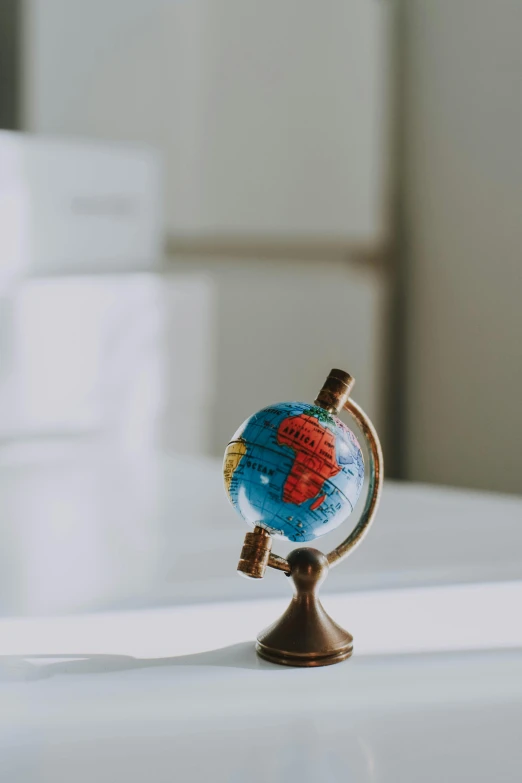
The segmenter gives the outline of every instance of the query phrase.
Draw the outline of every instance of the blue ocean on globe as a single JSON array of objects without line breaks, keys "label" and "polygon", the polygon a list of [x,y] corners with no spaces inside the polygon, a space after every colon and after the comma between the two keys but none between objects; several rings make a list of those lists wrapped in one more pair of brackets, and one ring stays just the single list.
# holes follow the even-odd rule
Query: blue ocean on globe
[{"label": "blue ocean on globe", "polygon": [[245,421],[234,435],[225,452],[223,471],[225,486],[232,504],[244,520],[252,526],[259,525],[274,536],[296,542],[310,541],[338,527],[352,511],[360,495],[364,478],[364,463],[361,448],[355,436],[341,420],[320,407],[301,402],[283,402],[264,408]]}]

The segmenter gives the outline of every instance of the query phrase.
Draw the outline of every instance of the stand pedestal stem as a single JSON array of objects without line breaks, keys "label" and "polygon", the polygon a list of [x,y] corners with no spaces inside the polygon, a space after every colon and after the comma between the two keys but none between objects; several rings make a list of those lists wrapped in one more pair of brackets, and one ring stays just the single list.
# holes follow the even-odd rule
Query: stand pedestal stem
[{"label": "stand pedestal stem", "polygon": [[295,588],[295,594],[288,608],[279,620],[267,629],[259,634],[256,647],[258,654],[271,662],[292,666],[308,667],[329,665],[344,660],[352,654],[353,644],[353,637],[333,621],[325,611],[317,596],[318,588],[327,576],[329,568],[327,557],[318,550],[310,548],[300,548],[291,552],[288,558],[290,572]]}]

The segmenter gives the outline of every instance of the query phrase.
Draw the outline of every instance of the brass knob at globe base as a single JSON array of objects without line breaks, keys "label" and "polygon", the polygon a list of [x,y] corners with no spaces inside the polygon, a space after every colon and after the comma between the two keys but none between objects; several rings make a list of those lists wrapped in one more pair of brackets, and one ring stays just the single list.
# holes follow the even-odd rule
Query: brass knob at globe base
[{"label": "brass knob at globe base", "polygon": [[[247,459],[247,469],[257,471],[262,486],[269,486],[275,470],[268,466],[274,458],[273,453],[264,455],[257,440],[253,453],[261,456],[249,458],[249,427],[269,427],[272,440],[274,425],[268,420],[272,414],[280,424],[275,442],[305,449],[305,458],[297,466],[283,487],[283,503],[290,508],[300,510],[296,500],[315,498],[309,507],[313,510],[320,508],[327,498],[322,477],[305,472],[310,461],[317,466],[318,453],[323,458],[325,475],[334,477],[343,470],[336,458],[337,445],[332,452],[332,426],[342,443],[344,452],[352,448],[356,464],[341,474],[352,492],[355,480],[359,492],[362,481],[358,459],[360,451],[356,437],[335,417],[343,409],[349,412],[358,425],[367,443],[369,480],[366,500],[360,519],[346,539],[326,556],[315,548],[301,547],[292,551],[286,559],[272,552],[271,528],[284,536],[290,530],[293,541],[307,534],[309,538],[319,537],[320,533],[302,532],[304,525],[290,516],[282,520],[266,519],[253,521],[254,529],[246,534],[238,569],[242,575],[252,578],[262,578],[267,566],[280,570],[293,579],[294,595],[285,613],[273,624],[258,635],[256,650],[260,656],[274,663],[302,667],[323,666],[343,661],[353,653],[353,637],[333,621],[323,608],[317,593],[330,568],[336,565],[360,544],[375,516],[382,488],[382,452],[377,434],[366,414],[349,397],[354,381],[347,372],[332,369],[313,406],[300,403],[284,403],[265,409],[245,422],[227,448],[225,455],[225,483],[231,501],[243,517],[246,511],[241,506],[241,475],[245,470],[242,460]],[[319,424],[323,425],[331,435],[316,443]],[[329,515],[342,514],[330,502],[327,506]],[[330,499],[336,496],[337,488],[332,483]],[[248,487],[254,486],[250,476]],[[258,512],[265,509],[264,501]],[[327,521],[339,524],[334,518]],[[253,503],[246,508],[252,510]]]}]

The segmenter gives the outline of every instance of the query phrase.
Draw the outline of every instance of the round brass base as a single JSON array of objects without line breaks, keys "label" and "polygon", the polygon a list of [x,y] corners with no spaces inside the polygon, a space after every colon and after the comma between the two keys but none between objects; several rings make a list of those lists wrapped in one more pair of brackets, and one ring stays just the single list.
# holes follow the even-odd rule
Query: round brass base
[{"label": "round brass base", "polygon": [[345,660],[351,656],[353,651],[353,645],[347,646],[346,649],[324,654],[316,654],[310,653],[305,655],[277,650],[267,647],[258,641],[256,644],[256,652],[262,658],[273,663],[294,667],[315,667],[331,665]]},{"label": "round brass base", "polygon": [[290,666],[311,667],[330,665],[344,660],[352,655],[353,639],[351,635],[332,620],[322,606],[317,596],[317,589],[328,573],[328,562],[326,556],[317,550],[309,548],[299,548],[290,553],[288,559],[295,588],[295,594],[287,609],[278,621],[258,635],[256,651],[261,657],[274,663]]}]

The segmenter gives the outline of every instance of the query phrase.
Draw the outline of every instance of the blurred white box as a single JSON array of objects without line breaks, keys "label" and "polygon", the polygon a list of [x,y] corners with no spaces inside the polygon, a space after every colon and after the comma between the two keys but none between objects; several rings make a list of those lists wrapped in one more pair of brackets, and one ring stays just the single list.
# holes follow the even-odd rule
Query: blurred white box
[{"label": "blurred white box", "polygon": [[180,275],[173,279],[164,274],[132,274],[62,277],[26,281],[12,298],[9,310],[9,352],[3,355],[4,378],[0,386],[0,441],[89,437],[108,444],[116,444],[129,454],[156,447],[192,454],[200,454],[209,451],[211,405],[213,401],[213,289],[211,281],[200,275]]},{"label": "blurred white box", "polygon": [[162,204],[160,160],[156,152],[149,148],[56,139],[19,133],[0,132],[0,243],[1,275],[5,283],[24,276],[66,275],[82,273],[146,271],[157,269],[161,260],[163,235],[161,222]]},{"label": "blurred white box", "polygon": [[0,444],[4,447],[45,439],[87,439],[116,444],[129,454],[158,445],[187,453],[202,453],[209,449],[209,423],[212,388],[212,284],[203,276],[190,273],[172,279],[161,273],[163,236],[160,156],[147,147],[54,139],[29,134],[0,132],[0,316],[2,341],[0,347]]}]

